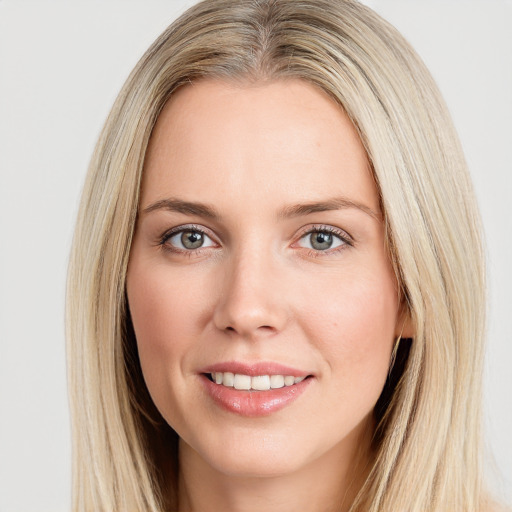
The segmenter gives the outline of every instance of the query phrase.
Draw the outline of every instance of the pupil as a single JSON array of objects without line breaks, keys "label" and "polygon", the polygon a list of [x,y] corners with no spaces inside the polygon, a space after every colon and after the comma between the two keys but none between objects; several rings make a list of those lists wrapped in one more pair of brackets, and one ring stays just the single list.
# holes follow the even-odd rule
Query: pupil
[{"label": "pupil", "polygon": [[318,232],[312,234],[311,239],[311,244],[314,249],[321,250],[325,250],[330,248],[332,244],[332,234],[324,232]]},{"label": "pupil", "polygon": [[181,241],[184,247],[188,249],[194,249],[200,247],[203,243],[203,236],[201,233],[193,231],[185,231],[181,237]]}]

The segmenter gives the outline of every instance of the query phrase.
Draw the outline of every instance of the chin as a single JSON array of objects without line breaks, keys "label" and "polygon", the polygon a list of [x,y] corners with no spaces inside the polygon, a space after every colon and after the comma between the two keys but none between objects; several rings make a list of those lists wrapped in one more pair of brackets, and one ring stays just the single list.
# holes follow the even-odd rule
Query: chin
[{"label": "chin", "polygon": [[215,470],[228,476],[244,478],[267,478],[278,477],[294,473],[301,469],[307,462],[302,456],[300,460],[284,454],[281,456],[275,453],[271,454],[261,451],[257,453],[253,451],[245,456],[234,456],[231,454],[224,456],[221,460],[209,461]]},{"label": "chin", "polygon": [[228,435],[222,435],[217,438],[211,430],[198,444],[192,447],[198,456],[213,469],[218,472],[232,477],[253,478],[275,477],[293,473],[303,468],[317,458],[321,451],[314,443],[306,443],[307,435],[303,432],[295,432],[295,436],[288,432],[230,431]]}]

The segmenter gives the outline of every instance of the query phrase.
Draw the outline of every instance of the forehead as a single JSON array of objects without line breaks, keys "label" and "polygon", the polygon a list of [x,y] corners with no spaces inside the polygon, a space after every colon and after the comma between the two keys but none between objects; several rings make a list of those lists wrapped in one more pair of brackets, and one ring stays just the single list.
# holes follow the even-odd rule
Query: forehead
[{"label": "forehead", "polygon": [[142,204],[170,195],[207,202],[228,197],[235,203],[238,197],[248,195],[260,197],[262,206],[272,199],[288,202],[323,199],[327,195],[343,194],[378,211],[378,195],[365,151],[355,128],[342,109],[321,90],[303,81],[291,80],[254,85],[242,85],[210,80],[205,80],[183,87],[166,104],[155,126],[147,152],[143,179]]}]

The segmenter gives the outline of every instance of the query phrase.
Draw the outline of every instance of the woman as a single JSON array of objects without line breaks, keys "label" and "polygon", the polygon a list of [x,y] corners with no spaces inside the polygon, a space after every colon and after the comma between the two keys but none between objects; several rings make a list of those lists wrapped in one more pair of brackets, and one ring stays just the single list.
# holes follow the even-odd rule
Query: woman
[{"label": "woman", "polygon": [[92,160],[77,225],[69,277],[68,312],[69,365],[75,445],[75,510],[191,510],[482,511],[490,508],[481,483],[479,418],[484,324],[484,272],[478,215],[459,143],[435,85],[419,59],[396,31],[370,10],[353,1],[298,0],[210,0],[191,8],[152,45],[127,81],[112,110]]}]

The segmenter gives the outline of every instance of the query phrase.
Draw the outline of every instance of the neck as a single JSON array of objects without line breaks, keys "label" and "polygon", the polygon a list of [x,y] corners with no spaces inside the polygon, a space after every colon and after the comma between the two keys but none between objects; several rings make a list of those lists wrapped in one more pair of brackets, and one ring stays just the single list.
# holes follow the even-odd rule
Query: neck
[{"label": "neck", "polygon": [[279,512],[298,510],[302,512],[348,512],[357,494],[361,488],[370,470],[372,457],[370,450],[371,433],[368,428],[362,431],[353,433],[354,439],[346,439],[335,449],[319,457],[307,465],[293,472],[281,475],[263,476],[228,475],[210,465],[192,448],[180,440],[179,510],[183,512],[218,512],[228,510],[232,512],[254,512],[264,510]]}]

